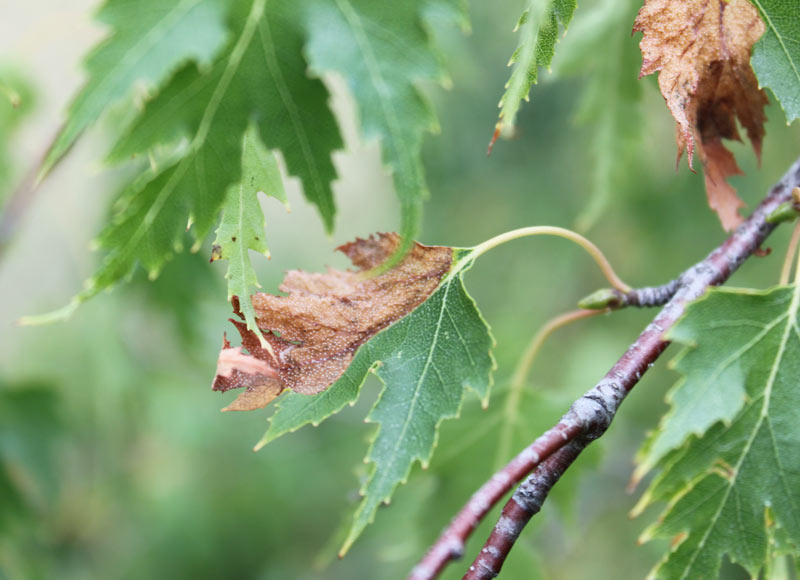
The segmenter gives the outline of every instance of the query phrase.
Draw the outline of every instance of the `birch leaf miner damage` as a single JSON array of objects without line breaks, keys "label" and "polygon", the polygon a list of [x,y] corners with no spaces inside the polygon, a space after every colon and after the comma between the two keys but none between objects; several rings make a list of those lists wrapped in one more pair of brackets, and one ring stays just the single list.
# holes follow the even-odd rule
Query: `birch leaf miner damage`
[{"label": "birch leaf miner damage", "polygon": [[766,96],[759,86],[750,64],[751,48],[766,29],[756,9],[748,0],[692,0],[681,2],[666,0],[647,0],[636,18],[634,31],[644,32],[640,45],[643,60],[640,77],[659,71],[658,83],[662,94],[677,124],[678,159],[685,149],[691,168],[696,147],[704,169],[706,190],[710,207],[717,213],[724,228],[729,231],[743,221],[738,211],[744,204],[726,179],[741,172],[732,153],[722,144],[722,139],[741,140],[736,123],[737,119],[745,130],[759,159],[764,133]]},{"label": "birch leaf miner damage", "polygon": [[[248,410],[265,406],[286,388],[309,396],[329,388],[347,369],[358,347],[380,331],[410,312],[429,297],[451,267],[453,250],[446,247],[415,244],[411,252],[394,268],[373,277],[368,272],[387,260],[399,246],[400,238],[397,234],[379,234],[343,245],[337,249],[347,255],[358,269],[354,271],[329,270],[325,274],[289,271],[279,289],[289,296],[276,296],[260,292],[252,297],[257,323],[275,354],[275,358],[259,344],[257,336],[242,323],[232,319],[242,338],[242,347],[232,348],[226,339],[220,355],[213,389],[221,391],[245,387],[244,397],[252,398],[254,389],[261,389],[265,394],[256,406],[232,406],[226,410]],[[236,312],[241,316],[238,299],[234,303]],[[266,382],[274,386],[263,391]],[[242,352],[243,346],[249,354]]]},{"label": "birch leaf miner damage", "polygon": [[354,271],[329,270],[325,275],[295,271],[288,273],[281,288],[289,296],[253,295],[257,323],[275,353],[274,359],[242,321],[233,321],[242,336],[242,347],[234,348],[225,341],[213,389],[246,388],[229,410],[261,408],[284,391],[270,420],[270,427],[256,448],[310,423],[316,425],[357,400],[366,377],[373,372],[385,386],[365,422],[377,424],[365,462],[371,466],[361,489],[362,500],[340,553],[344,553],[372,520],[380,503],[388,503],[397,485],[405,481],[415,461],[426,467],[435,449],[440,421],[458,416],[466,389],[472,390],[486,405],[495,364],[491,351],[494,342],[488,327],[464,287],[461,278],[479,253],[475,250],[414,244],[409,254],[395,266],[381,272],[380,268],[402,243],[398,234],[380,234],[339,247],[358,269]]}]

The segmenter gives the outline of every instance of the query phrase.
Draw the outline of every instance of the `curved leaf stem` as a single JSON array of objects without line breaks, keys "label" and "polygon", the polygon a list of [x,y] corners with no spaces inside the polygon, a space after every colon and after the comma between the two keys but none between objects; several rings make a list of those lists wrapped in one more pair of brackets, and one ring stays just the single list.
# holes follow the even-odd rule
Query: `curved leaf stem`
[{"label": "curved leaf stem", "polygon": [[473,260],[491,249],[510,241],[525,237],[539,235],[548,235],[565,238],[577,244],[585,250],[595,261],[611,286],[623,293],[631,292],[631,288],[618,277],[607,258],[597,246],[585,237],[569,229],[553,226],[531,226],[510,231],[494,237],[472,248],[471,256]]}]

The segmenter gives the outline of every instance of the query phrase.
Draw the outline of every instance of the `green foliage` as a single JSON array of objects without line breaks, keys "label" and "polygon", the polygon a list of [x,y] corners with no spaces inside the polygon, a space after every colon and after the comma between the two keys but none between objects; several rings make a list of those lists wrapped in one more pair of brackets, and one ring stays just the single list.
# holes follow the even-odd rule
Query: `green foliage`
[{"label": "green foliage", "polygon": [[54,448],[61,425],[57,411],[57,399],[51,390],[41,385],[29,384],[10,385],[0,381],[0,532],[13,525],[15,519],[26,513],[33,514],[47,508],[56,486]]},{"label": "green foliage", "polygon": [[361,131],[367,140],[378,139],[381,143],[384,162],[392,173],[396,190],[401,202],[403,221],[400,232],[408,245],[417,236],[421,217],[422,203],[429,195],[420,158],[423,134],[428,131],[438,131],[438,122],[430,106],[423,98],[416,85],[422,81],[447,81],[438,56],[432,51],[422,18],[425,11],[439,4],[450,8],[451,18],[463,22],[465,18],[456,1],[418,0],[394,3],[389,10],[386,4],[369,0],[314,0],[306,5],[309,38],[307,52],[312,70],[319,74],[328,71],[336,72],[344,77],[359,107]]},{"label": "green foliage", "polygon": [[130,96],[135,88],[144,94],[157,91],[180,65],[190,60],[204,67],[208,67],[223,45],[227,37],[224,0],[148,0],[141,2],[132,2],[125,0],[108,0],[96,18],[111,28],[111,34],[87,57],[86,66],[89,80],[72,103],[64,126],[50,150],[41,168],[41,173],[46,175],[65,154],[84,130],[97,120],[102,113]]},{"label": "green foliage", "polygon": [[212,259],[225,259],[230,262],[226,277],[228,281],[228,301],[234,296],[240,297],[240,307],[249,329],[260,334],[255,318],[255,313],[250,296],[250,289],[258,284],[257,277],[249,259],[248,250],[253,250],[269,257],[269,252],[264,238],[265,222],[258,199],[258,193],[262,191],[289,206],[275,157],[261,142],[255,126],[251,125],[244,134],[242,145],[242,173],[239,183],[230,187],[223,206],[223,213],[212,253]]},{"label": "green foliage", "polygon": [[800,21],[797,2],[791,0],[751,0],[757,7],[766,26],[766,31],[760,40],[753,46],[752,65],[761,85],[769,87],[782,107],[789,123],[800,118]]},{"label": "green foliage", "polygon": [[716,578],[723,555],[746,568],[755,578],[777,553],[800,550],[800,511],[797,506],[800,483],[800,432],[797,428],[797,377],[800,370],[800,335],[797,317],[800,304],[800,285],[759,292],[744,290],[714,290],[688,308],[686,316],[670,333],[671,340],[689,346],[676,361],[676,368],[686,376],[668,395],[674,406],[646,451],[643,465],[650,466],[657,462],[664,468],[640,502],[639,510],[656,501],[670,502],[660,521],[644,532],[643,539],[658,537],[673,538],[673,548],[654,572],[658,578]]},{"label": "green foliage", "polygon": [[538,67],[549,67],[553,57],[559,34],[559,25],[566,29],[577,6],[577,0],[530,0],[527,8],[519,20],[516,27],[521,38],[520,43],[509,61],[509,66],[514,66],[511,76],[506,86],[506,91],[500,102],[500,117],[501,135],[512,136],[515,125],[517,112],[523,99],[527,100],[531,86],[538,82]]},{"label": "green foliage", "polygon": [[[343,146],[329,103],[329,94],[320,80],[308,77],[308,67],[318,76],[331,72],[343,74],[357,102],[364,136],[381,140],[385,161],[393,174],[402,209],[401,231],[408,245],[418,231],[423,200],[428,196],[420,160],[423,133],[438,129],[435,117],[415,86],[423,80],[445,81],[441,63],[428,38],[426,22],[465,21],[463,12],[455,1],[426,0],[387,7],[370,2],[320,1],[301,6],[287,0],[238,0],[231,3],[184,0],[152,9],[118,1],[107,4],[99,16],[112,27],[111,37],[97,48],[87,62],[90,80],[70,109],[66,125],[41,168],[44,174],[63,156],[82,131],[104,111],[131,93],[133,85],[144,84],[148,91],[145,107],[120,134],[108,158],[118,162],[147,153],[151,167],[128,187],[110,225],[101,234],[96,245],[105,252],[104,262],[82,291],[66,309],[27,322],[45,322],[69,315],[80,303],[129,276],[138,263],[154,278],[174,253],[182,251],[182,230],[190,223],[198,250],[216,220],[231,187],[241,180],[244,134],[251,123],[267,150],[280,151],[289,174],[300,178],[306,198],[317,207],[328,232],[332,232],[335,212],[331,183],[336,177],[330,154]],[[251,266],[236,265],[236,293],[257,282]],[[258,190],[274,189],[274,180],[254,184]],[[254,227],[264,218],[253,215]]]},{"label": "green foliage", "polygon": [[405,482],[414,462],[420,461],[424,467],[428,465],[437,441],[438,426],[443,419],[458,417],[465,388],[471,389],[486,403],[488,399],[494,360],[490,351],[494,343],[488,328],[463,286],[462,275],[473,264],[471,254],[465,250],[454,250],[455,254],[451,270],[439,287],[423,304],[361,346],[345,374],[327,390],[315,396],[307,396],[291,393],[282,398],[268,430],[258,447],[308,423],[316,425],[348,404],[353,404],[368,373],[373,371],[385,385],[380,397],[366,419],[378,425],[366,460],[374,465],[360,492],[364,495],[342,549],[345,553],[373,518],[376,510],[382,502],[388,502],[398,484]]},{"label": "green foliage", "polygon": [[[98,303],[68,327],[16,330],[0,335],[0,365],[9,376],[54,376],[47,389],[0,390],[0,576],[33,577],[26,566],[41,567],[43,577],[135,577],[396,578],[409,569],[473,490],[498,466],[547,428],[613,359],[640,327],[633,312],[606,318],[596,335],[561,343],[559,355],[541,359],[531,384],[499,391],[485,410],[494,365],[493,338],[461,280],[473,260],[459,249],[452,270],[430,299],[363,345],[340,381],[319,395],[284,394],[259,445],[338,414],[317,431],[304,430],[253,457],[240,443],[262,430],[260,414],[218,416],[216,401],[195,391],[207,381],[226,305],[212,300],[217,289],[206,257],[179,256],[139,303],[126,294]],[[280,171],[297,178],[330,232],[336,215],[331,185],[337,176],[330,156],[343,146],[328,90],[340,77],[353,98],[362,137],[378,143],[399,198],[407,243],[417,229],[428,186],[438,194],[426,239],[469,243],[515,225],[544,221],[594,223],[612,192],[631,182],[648,195],[643,203],[619,204],[598,229],[598,243],[635,270],[638,282],[660,281],[720,236],[685,216],[700,214],[692,181],[641,167],[641,119],[669,118],[640,99],[639,57],[629,33],[636,1],[598,3],[571,24],[575,1],[531,0],[520,24],[520,44],[502,104],[501,125],[507,135],[542,66],[549,66],[562,28],[571,30],[553,65],[562,76],[592,74],[582,89],[578,118],[592,134],[576,137],[564,115],[579,85],[566,83],[542,94],[542,122],[489,165],[477,147],[490,98],[503,10],[475,2],[477,32],[456,49],[456,92],[438,95],[449,137],[422,165],[422,140],[439,125],[424,93],[429,84],[448,83],[435,45],[445,26],[466,21],[457,0],[379,3],[362,0],[174,0],[162,4],[108,0],[99,15],[112,31],[86,62],[89,80],[70,108],[66,124],[41,170],[47,173],[95,120],[129,104],[130,120],[114,130],[110,161],[140,168],[141,175],[124,186],[98,243],[106,259],[77,303],[143,270],[154,278],[183,246],[199,249],[219,222],[212,257],[228,259],[228,294],[245,298],[257,283],[249,252],[268,254],[258,192],[286,201]],[[717,292],[696,305],[669,338],[689,346],[677,366],[687,377],[669,393],[672,408],[646,446],[638,472],[664,468],[639,506],[668,501],[666,516],[643,536],[673,538],[677,545],[656,573],[662,576],[713,577],[724,553],[753,573],[781,571],[775,557],[799,552],[796,390],[798,289]],[[608,517],[628,509],[622,491],[638,436],[657,419],[652,394],[660,379],[656,368],[614,422],[614,454],[595,470],[579,516],[585,535],[549,519],[581,493],[573,474],[587,465],[584,456],[559,484],[538,518],[548,533],[522,536],[502,577],[619,577],[619,570],[652,566],[658,546],[631,550],[631,526]],[[545,309],[568,307],[587,279],[556,246],[545,256],[523,253],[477,271],[470,285],[506,346],[497,353],[505,369]],[[768,30],[754,50],[753,66],[792,119],[800,117],[796,11],[789,1],[756,0]],[[50,299],[29,264],[41,264],[50,289],[76,282],[58,268],[76,256],[53,252],[53,258],[24,254],[25,266],[0,270],[0,288],[11,313],[40,307]],[[340,537],[328,538],[347,498],[357,495],[349,468],[364,453],[342,410],[349,405],[376,424],[361,477],[363,500]],[[89,214],[51,196],[37,226],[46,244],[62,231],[66,247],[84,247]],[[797,130],[770,125],[770,172],[747,171],[745,190],[762,191],[796,148]],[[298,220],[287,246],[274,270],[329,259],[329,251],[306,242],[310,223]],[[25,112],[0,103],[0,147]],[[740,274],[753,286],[773,274],[775,260],[762,260]],[[383,381],[382,391],[371,412],[360,390],[370,372]],[[370,218],[386,210],[386,197],[376,194],[362,203]],[[352,551],[344,561],[314,555],[342,542]],[[590,170],[575,160],[585,141],[596,155]],[[401,488],[416,462],[435,467]],[[531,391],[543,378],[559,383],[559,393]],[[392,504],[356,545],[355,541],[389,498]],[[580,181],[586,172],[595,196],[587,206]],[[244,298],[240,304],[252,329],[253,307]],[[471,538],[478,550],[492,521]],[[648,140],[647,154],[668,155]],[[60,430],[61,411],[69,415],[69,428]],[[0,92],[15,86],[0,77]]]},{"label": "green foliage", "polygon": [[0,70],[0,204],[4,201],[6,196],[7,186],[13,175],[13,169],[9,159],[8,144],[8,139],[19,127],[23,120],[31,114],[35,105],[33,90],[29,83],[15,72],[8,70]]},{"label": "green foliage", "polygon": [[636,75],[641,58],[636,39],[631,37],[630,30],[641,1],[635,0],[616,1],[606,0],[585,11],[579,12],[571,26],[569,39],[560,50],[553,63],[555,73],[560,76],[589,75],[588,83],[582,94],[576,118],[578,122],[592,128],[591,149],[593,160],[591,176],[591,196],[576,220],[576,229],[586,232],[599,219],[614,197],[614,192],[623,188],[630,180],[627,168],[637,163],[641,129],[640,108],[643,88]]},{"label": "green foliage", "polygon": [[[116,145],[111,156],[118,158],[146,152],[181,135],[188,135],[188,144],[179,146],[163,167],[155,167],[135,182],[124,196],[111,223],[101,235],[97,244],[108,252],[101,267],[72,305],[84,300],[129,275],[138,262],[155,278],[172,253],[181,249],[183,227],[190,220],[198,248],[216,219],[229,187],[241,180],[243,137],[251,121],[255,123],[265,146],[282,150],[289,172],[301,176],[307,196],[317,204],[328,226],[332,225],[333,205],[330,184],[335,175],[329,156],[341,144],[333,118],[326,104],[327,94],[321,82],[307,77],[301,54],[302,36],[296,11],[286,4],[273,3],[265,14],[265,0],[255,0],[250,7],[239,3],[233,13],[235,37],[207,72],[190,65],[182,69],[162,92],[148,104],[128,132]],[[255,184],[259,189],[270,184]]]}]

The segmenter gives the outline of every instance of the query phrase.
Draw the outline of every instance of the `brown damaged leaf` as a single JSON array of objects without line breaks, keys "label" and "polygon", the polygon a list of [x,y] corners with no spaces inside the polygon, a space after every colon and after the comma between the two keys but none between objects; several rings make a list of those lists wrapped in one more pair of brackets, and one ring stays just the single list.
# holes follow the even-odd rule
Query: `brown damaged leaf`
[{"label": "brown damaged leaf", "polygon": [[[338,247],[358,269],[354,271],[341,271],[329,268],[326,274],[289,271],[279,289],[289,296],[277,296],[261,293],[252,296],[258,326],[274,351],[275,357],[262,347],[256,335],[241,322],[232,319],[242,338],[242,347],[232,348],[226,340],[221,353],[213,389],[223,391],[233,388],[246,387],[244,406],[261,408],[287,388],[305,394],[315,394],[332,385],[346,370],[359,347],[377,333],[412,311],[430,296],[450,269],[453,255],[452,248],[415,244],[407,256],[396,266],[378,275],[369,272],[387,260],[400,245],[400,237],[396,234],[382,233]],[[239,399],[227,409],[237,410]],[[234,298],[234,308],[238,315],[238,299]]]},{"label": "brown damaged leaf", "polygon": [[741,140],[736,123],[737,118],[745,130],[759,159],[764,132],[766,96],[760,88],[750,65],[751,48],[765,30],[756,9],[746,0],[646,0],[635,21],[634,30],[644,32],[640,43],[643,59],[640,77],[659,71],[658,83],[662,94],[677,124],[678,160],[686,148],[690,168],[693,161],[695,146],[703,164],[706,189],[710,207],[716,211],[724,228],[730,231],[742,221],[738,211],[744,205],[727,181],[728,176],[742,174],[732,154],[722,143],[722,139]]},{"label": "brown damaged leaf", "polygon": [[[240,410],[252,410],[264,407],[281,393],[282,387],[275,370],[263,357],[259,358],[244,353],[242,346],[233,348],[225,336],[223,340],[223,347],[219,355],[215,380],[212,388],[223,392],[231,389],[246,388],[235,401],[223,409],[223,411]],[[261,349],[259,341],[252,345],[252,340],[256,335],[252,334],[242,341],[252,353],[254,348]],[[235,322],[238,328],[240,323]]]}]

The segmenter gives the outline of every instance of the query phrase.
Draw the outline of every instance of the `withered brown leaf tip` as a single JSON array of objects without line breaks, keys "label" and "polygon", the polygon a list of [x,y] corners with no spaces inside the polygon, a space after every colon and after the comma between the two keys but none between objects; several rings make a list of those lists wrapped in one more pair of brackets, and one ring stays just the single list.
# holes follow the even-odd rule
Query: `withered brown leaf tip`
[{"label": "withered brown leaf tip", "polygon": [[659,71],[658,83],[662,94],[677,124],[678,159],[686,148],[690,168],[696,148],[704,167],[705,184],[710,207],[716,211],[724,228],[730,231],[743,220],[737,211],[744,205],[726,179],[741,172],[733,155],[722,143],[722,139],[741,140],[736,124],[737,119],[743,125],[759,159],[764,132],[766,96],[759,86],[750,64],[751,48],[766,29],[756,9],[748,0],[646,0],[635,21],[634,30],[644,32],[640,43],[643,59],[640,77]]},{"label": "withered brown leaf tip", "polygon": [[[242,347],[233,348],[225,339],[212,389],[222,391],[243,387],[247,389],[227,410],[244,410],[263,407],[287,388],[303,394],[317,394],[334,383],[346,370],[359,347],[377,333],[413,310],[430,296],[450,269],[452,261],[452,248],[437,246],[426,246],[416,243],[400,264],[378,275],[371,275],[371,271],[389,258],[400,244],[400,237],[393,233],[380,233],[365,239],[360,238],[337,249],[347,255],[356,267],[357,271],[342,271],[330,268],[326,274],[289,271],[279,289],[288,296],[278,296],[262,293],[252,295],[258,325],[275,354],[276,359],[262,347],[255,333],[248,330],[245,323],[231,319],[242,337]],[[234,310],[239,316],[238,299],[234,298]]]}]

